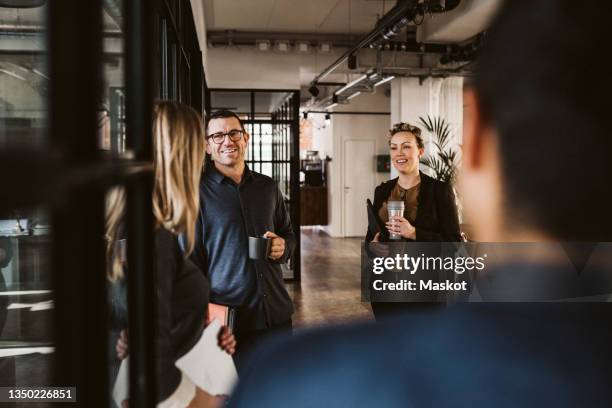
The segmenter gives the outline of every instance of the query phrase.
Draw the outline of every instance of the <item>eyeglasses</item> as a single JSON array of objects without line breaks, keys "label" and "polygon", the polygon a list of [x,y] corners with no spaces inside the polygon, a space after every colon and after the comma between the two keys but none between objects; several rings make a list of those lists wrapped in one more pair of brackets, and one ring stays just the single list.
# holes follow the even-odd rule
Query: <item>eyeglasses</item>
[{"label": "eyeglasses", "polygon": [[220,144],[224,142],[226,136],[228,136],[231,141],[234,142],[240,141],[245,132],[242,130],[233,129],[226,133],[220,132],[211,135],[207,137],[207,140],[212,139],[215,144]]}]

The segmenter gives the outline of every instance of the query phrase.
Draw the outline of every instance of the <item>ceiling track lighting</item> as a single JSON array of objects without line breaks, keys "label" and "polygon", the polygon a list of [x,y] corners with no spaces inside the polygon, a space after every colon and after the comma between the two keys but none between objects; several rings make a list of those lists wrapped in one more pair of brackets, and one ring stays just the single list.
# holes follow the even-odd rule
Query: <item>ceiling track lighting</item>
[{"label": "ceiling track lighting", "polygon": [[339,95],[347,90],[352,87],[366,79],[367,79],[367,75],[362,75],[357,79],[349,83],[335,92],[335,94]]},{"label": "ceiling track lighting", "polygon": [[[367,34],[356,44],[345,52],[342,56],[332,63],[322,71],[312,80],[311,84],[315,84],[323,79],[345,63],[352,55],[357,53],[361,49],[367,47],[375,49],[382,49],[384,41],[396,36],[418,16],[423,14],[427,10],[431,12],[441,11],[446,12],[456,9],[462,0],[426,0],[425,2],[417,0],[410,1],[398,1],[397,4],[381,17],[372,31]],[[411,50],[410,45],[407,45],[406,50]]]},{"label": "ceiling track lighting", "polygon": [[353,99],[354,98],[361,94],[362,93],[358,91],[347,97],[347,100]]},{"label": "ceiling track lighting", "polygon": [[316,84],[313,84],[308,90],[311,95],[316,98],[319,95],[320,91],[317,87]]},{"label": "ceiling track lighting", "polygon": [[391,75],[384,78],[378,82],[373,85],[376,87],[392,80],[396,77]]},{"label": "ceiling track lighting", "polygon": [[357,56],[354,54],[352,54],[348,57],[347,64],[349,70],[355,70],[357,67]]}]

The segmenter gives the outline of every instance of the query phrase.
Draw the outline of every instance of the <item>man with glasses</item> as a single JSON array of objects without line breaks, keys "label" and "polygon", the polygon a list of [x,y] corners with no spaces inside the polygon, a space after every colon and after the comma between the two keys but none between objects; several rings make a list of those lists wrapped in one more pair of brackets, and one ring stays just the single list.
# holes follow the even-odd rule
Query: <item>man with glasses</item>
[{"label": "man with glasses", "polygon": [[[292,302],[284,286],[280,264],[285,263],[291,255],[295,244],[295,240],[289,215],[285,207],[283,196],[275,182],[267,176],[251,171],[245,163],[245,154],[250,136],[246,131],[239,117],[231,111],[216,111],[207,120],[207,152],[213,161],[207,163],[200,185],[201,205],[196,232],[196,242],[192,257],[196,263],[209,277],[211,284],[211,302],[232,307],[236,310],[234,331],[237,339],[236,362],[239,369],[249,349],[264,336],[272,331],[291,330]],[[267,259],[249,259],[249,237],[265,237],[271,239],[270,251]]]}]

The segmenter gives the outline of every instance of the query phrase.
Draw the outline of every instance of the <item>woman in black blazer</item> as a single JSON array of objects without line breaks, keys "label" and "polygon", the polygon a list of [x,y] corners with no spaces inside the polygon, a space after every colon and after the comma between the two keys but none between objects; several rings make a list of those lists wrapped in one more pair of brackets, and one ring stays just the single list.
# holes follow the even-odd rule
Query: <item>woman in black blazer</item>
[{"label": "woman in black blazer", "polygon": [[[391,161],[399,176],[380,185],[375,189],[373,207],[380,220],[386,225],[388,232],[400,235],[402,241],[426,241],[457,242],[461,241],[458,216],[454,193],[450,184],[438,181],[419,171],[419,163],[424,151],[424,145],[419,128],[406,123],[397,123],[389,132],[389,144]],[[432,304],[414,303],[373,303],[372,308],[377,320],[383,313]],[[403,217],[388,218],[387,205],[388,200],[404,201],[405,208]],[[387,234],[374,233],[368,229],[365,241],[383,241]]]}]

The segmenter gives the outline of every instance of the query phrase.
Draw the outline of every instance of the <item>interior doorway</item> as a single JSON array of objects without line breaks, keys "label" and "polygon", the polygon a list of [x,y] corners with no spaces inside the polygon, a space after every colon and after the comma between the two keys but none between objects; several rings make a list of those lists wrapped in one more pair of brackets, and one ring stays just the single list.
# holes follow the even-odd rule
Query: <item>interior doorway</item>
[{"label": "interior doorway", "polygon": [[364,236],[367,228],[366,205],[366,199],[373,195],[372,187],[375,183],[373,169],[374,165],[372,152],[374,152],[376,145],[375,140],[346,140],[344,144],[344,187],[343,212],[344,236],[349,237]]}]

